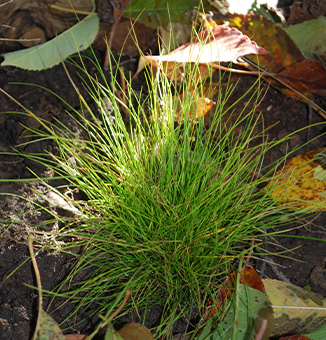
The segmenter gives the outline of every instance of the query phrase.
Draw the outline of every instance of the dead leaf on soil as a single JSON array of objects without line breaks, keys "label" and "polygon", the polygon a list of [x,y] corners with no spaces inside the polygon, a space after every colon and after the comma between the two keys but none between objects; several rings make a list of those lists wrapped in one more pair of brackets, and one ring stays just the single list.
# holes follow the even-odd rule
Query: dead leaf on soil
[{"label": "dead leaf on soil", "polygon": [[326,209],[326,199],[325,195],[326,187],[326,181],[322,181],[315,177],[315,171],[322,162],[315,157],[325,148],[319,149],[313,150],[307,153],[293,158],[288,161],[283,169],[277,172],[273,179],[264,190],[266,191],[270,191],[269,196],[275,199],[278,204],[287,204],[289,208],[297,210],[300,209],[308,208],[314,211],[322,211]]},{"label": "dead leaf on soil", "polygon": [[122,328],[118,331],[118,332],[123,339],[124,340],[154,340],[153,336],[148,328],[140,324],[133,322],[127,324]]},{"label": "dead leaf on soil", "polygon": [[271,53],[257,56],[247,56],[246,58],[257,64],[262,68],[273,74],[278,73],[290,66],[304,60],[302,53],[285,31],[278,26],[262,16],[254,15],[230,15],[223,17],[223,20],[230,20],[230,26],[237,27],[244,34],[253,39],[257,44],[270,52]]},{"label": "dead leaf on soil", "polygon": [[326,68],[326,43],[325,39],[326,21],[326,17],[321,16],[317,19],[315,19],[299,24],[293,25],[288,27],[284,27],[284,29],[289,36],[291,37],[307,60],[316,60],[322,63]]},{"label": "dead leaf on soil", "polygon": [[295,335],[293,336],[283,337],[278,340],[312,340],[312,339],[303,335]]},{"label": "dead leaf on soil", "polygon": [[294,333],[300,333],[298,334],[313,332],[326,325],[326,299],[319,295],[299,287],[280,281],[268,279],[264,279],[263,282],[268,296],[272,304],[274,315],[274,323],[273,336],[279,336]]},{"label": "dead leaf on soil", "polygon": [[58,325],[51,316],[44,312],[43,308],[42,310],[39,311],[40,315],[40,326],[37,333],[36,338],[36,340],[65,340],[65,338],[60,329]]},{"label": "dead leaf on soil", "polygon": [[68,334],[66,335],[65,336],[65,340],[85,340],[86,336],[87,335],[79,334]]},{"label": "dead leaf on soil", "polygon": [[[253,65],[248,65],[250,69],[256,70],[256,66],[267,71],[262,73],[262,77],[269,82],[275,87],[284,93],[298,99],[307,104],[312,104],[310,99],[312,94],[325,95],[326,79],[326,72],[322,65],[317,62],[309,61],[305,60],[300,50],[286,32],[277,25],[262,16],[252,15],[229,15],[222,18],[230,20],[230,25],[237,27],[245,34],[254,38],[258,45],[268,50],[272,54],[266,55],[250,56],[246,56],[246,59],[250,60]],[[315,110],[325,117],[324,111],[314,105]]]},{"label": "dead leaf on soil", "polygon": [[175,70],[176,64],[197,63],[202,64],[205,66],[210,63],[226,61],[234,61],[243,56],[249,54],[268,54],[269,52],[259,46],[244,35],[236,28],[231,28],[225,25],[215,25],[212,29],[203,31],[193,38],[192,42],[183,45],[166,55],[156,56],[142,56],[139,65],[137,72],[139,72],[144,65],[151,63],[152,67],[157,68],[160,63],[168,63],[167,68],[168,70]]},{"label": "dead leaf on soil", "polygon": [[[276,78],[280,80],[284,83],[302,94],[308,98],[311,94],[316,94],[322,96],[326,96],[326,71],[324,67],[318,62],[314,60],[305,60],[301,62],[288,67],[284,70],[276,75]],[[278,86],[276,81],[271,78],[270,81],[272,81],[276,87]],[[289,93],[290,95],[292,89],[288,88]],[[268,76],[264,78],[269,78]]]}]

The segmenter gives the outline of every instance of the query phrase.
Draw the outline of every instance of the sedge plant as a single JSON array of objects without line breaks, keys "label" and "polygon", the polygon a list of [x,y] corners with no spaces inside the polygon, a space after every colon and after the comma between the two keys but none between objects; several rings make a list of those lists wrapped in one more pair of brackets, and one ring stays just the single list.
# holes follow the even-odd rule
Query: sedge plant
[{"label": "sedge plant", "polygon": [[[280,206],[259,188],[273,175],[278,164],[268,170],[263,168],[264,153],[283,141],[267,141],[263,133],[255,134],[255,128],[262,118],[254,115],[260,93],[259,88],[252,93],[249,113],[237,113],[238,119],[227,128],[223,118],[227,111],[224,106],[232,90],[231,84],[224,92],[220,83],[214,86],[219,95],[208,126],[202,116],[193,112],[200,112],[198,97],[203,96],[203,85],[194,74],[200,72],[198,64],[182,70],[185,77],[181,85],[170,83],[163,66],[155,76],[149,71],[147,79],[148,94],[144,100],[133,91],[132,84],[128,83],[125,102],[116,97],[114,89],[119,89],[116,72],[109,81],[103,76],[102,83],[86,74],[89,92],[99,108],[94,113],[80,94],[81,110],[67,112],[83,133],[77,133],[59,122],[50,123],[34,116],[43,128],[38,130],[29,129],[36,140],[47,139],[55,141],[59,150],[58,154],[28,155],[31,159],[44,164],[54,172],[54,177],[64,179],[67,184],[56,188],[42,178],[49,191],[59,193],[76,188],[88,198],[82,201],[68,201],[74,208],[74,217],[65,219],[59,231],[47,233],[61,243],[61,250],[76,255],[76,265],[63,284],[53,293],[77,301],[75,312],[86,310],[92,304],[100,314],[108,315],[119,305],[129,288],[133,295],[125,308],[125,313],[135,310],[140,315],[146,315],[155,304],[162,307],[161,321],[155,330],[157,335],[171,336],[173,322],[182,315],[189,320],[194,305],[200,311],[208,302],[237,262],[241,258],[256,246],[255,241],[265,235],[265,231],[284,223],[284,207]],[[77,255],[71,248],[82,247],[83,251]],[[181,119],[175,123],[176,112]],[[83,281],[76,281],[76,277],[83,277]],[[208,72],[208,82],[213,74]],[[177,65],[173,72],[179,73]],[[288,217],[296,214],[288,212]]]}]

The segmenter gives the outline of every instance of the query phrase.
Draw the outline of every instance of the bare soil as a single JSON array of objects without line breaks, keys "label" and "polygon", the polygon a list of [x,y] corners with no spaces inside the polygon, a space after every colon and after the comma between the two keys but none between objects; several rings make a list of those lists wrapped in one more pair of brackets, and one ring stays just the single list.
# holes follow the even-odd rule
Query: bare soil
[{"label": "bare soil", "polygon": [[[12,156],[0,154],[0,178],[9,180],[0,184],[0,192],[14,194],[0,197],[0,219],[8,222],[0,224],[0,339],[26,340],[31,338],[37,317],[37,292],[24,284],[36,286],[35,276],[28,256],[27,237],[36,227],[41,229],[56,227],[45,223],[51,218],[47,212],[33,209],[33,205],[18,196],[35,200],[44,207],[49,205],[42,195],[36,196],[34,192],[44,193],[44,186],[39,182],[14,183],[10,179],[33,178],[31,171],[42,177],[48,176],[47,168],[15,153],[16,152],[27,153],[48,151],[56,152],[56,146],[52,143],[45,141],[18,146],[28,140],[25,127],[38,127],[35,121],[26,115],[11,113],[16,111],[23,112],[22,108],[0,92],[0,152],[14,152]],[[270,241],[267,246],[269,251],[276,252],[281,251],[283,246],[289,249],[300,247],[285,256],[272,256],[273,261],[281,266],[267,265],[264,276],[281,280],[285,279],[298,286],[310,285],[313,291],[326,296],[326,243],[312,239],[326,240],[326,212],[319,215],[302,219],[295,224],[287,225],[289,235],[309,237],[314,239],[283,237]],[[59,65],[49,70],[38,72],[25,71],[11,67],[0,68],[0,86],[25,107],[39,117],[51,122],[56,119],[77,130],[65,112],[67,106],[52,94],[41,88],[33,86],[12,84],[13,82],[37,84],[51,90],[75,108],[79,108],[79,100],[64,71],[63,67]],[[324,121],[315,111],[309,114],[309,107],[297,100],[284,95],[264,82],[263,95],[257,113],[262,115],[265,127],[273,126],[268,133],[270,139],[279,139],[310,124]],[[64,254],[45,250],[38,253],[37,260],[42,279],[43,289],[53,290],[72,269],[74,259]],[[298,145],[303,145],[310,140],[314,140],[298,152],[299,153],[326,146],[325,137],[315,138],[325,132],[325,124],[301,130],[294,135],[290,142],[282,144],[277,148],[266,154],[265,163],[270,164]],[[92,312],[88,310],[76,320],[70,319],[61,325],[62,329],[70,328],[69,333],[90,333],[99,319],[95,316],[78,323],[85,316]],[[233,93],[227,104],[229,106],[246,92],[256,80],[255,76],[232,74],[231,84],[237,84]],[[73,311],[74,306],[69,303],[62,305],[59,299],[50,304],[50,298],[45,298],[44,307],[60,324]],[[82,85],[75,66],[67,65],[70,74],[76,84],[89,103],[91,99]],[[159,321],[160,308],[156,308],[148,317],[147,326],[152,327]],[[237,104],[231,117],[230,124],[237,117],[248,100],[248,96]],[[127,59],[124,66],[127,72],[134,73],[137,67],[137,61]],[[90,62],[85,61],[88,71],[92,76],[98,72]],[[181,319],[174,329],[176,334],[185,330]],[[325,109],[326,105],[325,98],[316,98],[316,102]],[[258,271],[262,268],[262,261],[258,260],[252,263]],[[58,214],[66,213],[56,208],[48,207],[52,212]],[[141,76],[135,81],[135,87],[141,88]],[[102,54],[97,54],[99,61],[103,61]],[[107,72],[108,79],[111,73]]]}]

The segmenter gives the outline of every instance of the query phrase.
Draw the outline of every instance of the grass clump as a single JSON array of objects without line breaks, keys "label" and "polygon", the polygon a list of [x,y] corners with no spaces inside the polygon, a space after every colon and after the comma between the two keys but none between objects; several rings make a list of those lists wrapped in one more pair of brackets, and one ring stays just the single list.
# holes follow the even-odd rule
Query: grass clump
[{"label": "grass clump", "polygon": [[[53,169],[57,177],[66,179],[69,190],[77,188],[88,197],[85,201],[70,201],[78,211],[74,218],[66,220],[59,232],[54,235],[57,241],[64,241],[63,251],[69,252],[72,247],[83,246],[83,253],[78,256],[75,268],[68,279],[69,291],[59,293],[79,301],[77,310],[84,310],[94,301],[102,314],[110,314],[123,298],[127,289],[131,289],[133,297],[125,312],[135,308],[140,312],[146,311],[156,304],[162,304],[163,312],[156,334],[170,334],[173,322],[181,315],[191,316],[191,307],[196,306],[200,310],[213,295],[240,257],[254,247],[253,241],[263,234],[262,228],[269,228],[282,224],[280,213],[284,210],[258,189],[276,170],[264,171],[262,164],[264,153],[280,142],[267,142],[262,134],[258,135],[254,133],[258,121],[254,116],[259,90],[254,92],[251,103],[252,109],[249,114],[240,114],[236,122],[229,128],[223,123],[224,105],[230,92],[223,93],[219,83],[216,88],[219,92],[219,98],[209,126],[205,126],[203,117],[196,121],[191,118],[191,112],[197,111],[195,96],[203,92],[202,86],[189,80],[179,87],[182,97],[175,98],[170,82],[161,70],[161,77],[150,76],[148,82],[149,94],[144,102],[137,98],[129,84],[127,104],[121,102],[107,84],[103,86],[90,77],[89,90],[100,109],[100,118],[93,112],[81,96],[81,111],[74,111],[71,115],[87,139],[57,122],[52,125],[37,118],[44,128],[31,131],[40,139],[47,138],[55,140],[59,148],[59,154],[44,158],[39,155],[29,156]],[[175,124],[175,116],[182,100],[182,123]],[[130,119],[126,121],[121,113],[121,108],[129,111]],[[75,282],[76,274],[84,276],[82,282]],[[49,190],[64,191],[65,187],[53,188],[48,184]],[[240,133],[236,132],[242,122],[247,122]],[[114,77],[111,81],[118,87]]]}]

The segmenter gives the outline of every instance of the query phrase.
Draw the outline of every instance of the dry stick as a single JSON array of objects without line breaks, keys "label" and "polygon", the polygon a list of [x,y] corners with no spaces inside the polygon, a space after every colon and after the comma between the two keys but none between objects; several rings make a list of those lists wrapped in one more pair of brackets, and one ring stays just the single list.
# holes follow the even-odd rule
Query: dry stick
[{"label": "dry stick", "polygon": [[70,9],[55,5],[51,5],[49,6],[51,9],[55,9],[59,11],[62,11],[70,13],[85,15],[97,15],[97,12],[92,12],[77,10]]},{"label": "dry stick", "polygon": [[260,328],[255,338],[255,340],[261,340],[267,328],[267,325],[268,323],[266,319],[263,319],[261,323],[261,324]]},{"label": "dry stick", "polygon": [[41,40],[40,38],[30,39],[21,39],[5,38],[0,38],[0,41],[15,41],[19,42],[30,41],[37,41]]},{"label": "dry stick", "polygon": [[36,340],[37,338],[37,334],[40,327],[41,319],[41,314],[43,307],[43,298],[42,291],[40,274],[35,257],[35,255],[33,249],[33,237],[29,234],[28,243],[29,251],[30,253],[33,266],[35,273],[37,284],[39,296],[39,301],[38,316],[36,325],[34,333],[32,340]]},{"label": "dry stick", "polygon": [[10,0],[2,4],[0,4],[0,7],[4,6],[14,1],[15,0]]}]

